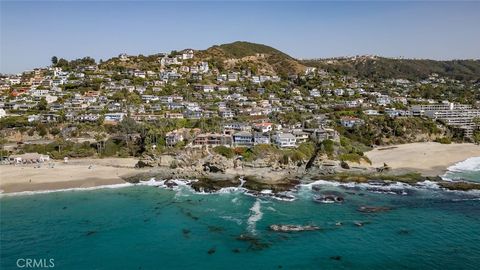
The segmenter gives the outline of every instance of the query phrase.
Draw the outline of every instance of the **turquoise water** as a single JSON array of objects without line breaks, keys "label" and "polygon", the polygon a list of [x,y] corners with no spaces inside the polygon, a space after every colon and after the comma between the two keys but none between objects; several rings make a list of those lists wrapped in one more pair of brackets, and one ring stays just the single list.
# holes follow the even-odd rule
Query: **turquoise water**
[{"label": "turquoise water", "polygon": [[[306,187],[301,188],[295,201],[289,202],[251,197],[239,192],[206,195],[193,193],[185,188],[175,191],[148,186],[135,186],[116,189],[103,189],[87,191],[69,191],[27,196],[1,197],[1,269],[18,269],[16,263],[19,258],[54,259],[55,269],[439,269],[478,269],[480,258],[480,195],[416,189],[406,189],[407,195],[379,194],[357,189],[349,189],[325,185],[322,192],[329,190],[340,191],[345,197],[344,204],[320,204],[312,201],[313,191]],[[279,233],[268,230],[269,224],[314,224],[322,227],[320,231],[289,233]],[[364,205],[392,207],[391,211],[367,214],[358,212],[357,208]],[[256,240],[247,241],[238,239],[241,234],[248,235]],[[363,222],[365,226],[357,227],[353,222]],[[336,226],[336,222],[342,222],[343,226]]]}]

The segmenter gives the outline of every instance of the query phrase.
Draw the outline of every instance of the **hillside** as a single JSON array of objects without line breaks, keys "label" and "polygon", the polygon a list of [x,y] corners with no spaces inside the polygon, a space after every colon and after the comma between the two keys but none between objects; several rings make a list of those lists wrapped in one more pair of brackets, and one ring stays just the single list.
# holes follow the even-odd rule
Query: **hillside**
[{"label": "hillside", "polygon": [[279,75],[284,77],[293,74],[297,74],[304,71],[305,67],[292,57],[274,48],[265,45],[241,41],[231,43],[213,46],[203,51],[198,51],[199,57],[217,61],[223,61],[227,68],[233,68],[247,65],[266,72]]},{"label": "hillside", "polygon": [[260,44],[241,41],[236,42],[213,46],[206,50],[218,49],[224,52],[227,57],[234,58],[242,58],[247,56],[251,56],[257,54],[263,54],[278,55],[288,59],[295,60],[293,58],[286,54],[272,47],[266,45]]},{"label": "hillside", "polygon": [[[213,46],[205,50],[195,50],[195,60],[208,62],[223,71],[241,70],[247,68],[257,75],[266,74],[286,77],[290,75],[303,73],[307,67],[316,67],[330,72],[374,80],[381,79],[399,78],[413,80],[425,79],[433,73],[463,81],[480,79],[480,60],[454,60],[446,61],[407,59],[397,59],[365,56],[350,58],[339,58],[304,60],[298,60],[276,49],[266,45],[241,41]],[[109,59],[101,64],[101,68],[122,70],[135,68],[143,70],[159,71],[161,67],[159,61],[161,55],[140,56],[131,56],[129,62],[122,62],[116,57]]]},{"label": "hillside", "polygon": [[405,59],[395,59],[379,57],[361,57],[357,58],[341,58],[337,59],[305,60],[300,62],[307,66],[317,67],[330,72],[336,72],[353,76],[357,76],[363,78],[375,79],[396,78],[401,78],[413,80],[422,79],[426,78],[433,73],[459,80],[478,80],[480,77],[480,60],[455,60],[445,61],[427,60]]}]

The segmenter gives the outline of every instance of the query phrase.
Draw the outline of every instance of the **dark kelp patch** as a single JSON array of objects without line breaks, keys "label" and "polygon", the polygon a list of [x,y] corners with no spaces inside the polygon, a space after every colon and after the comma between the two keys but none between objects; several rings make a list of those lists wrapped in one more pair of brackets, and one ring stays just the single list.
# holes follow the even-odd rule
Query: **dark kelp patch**
[{"label": "dark kelp patch", "polygon": [[242,241],[249,243],[249,245],[247,248],[247,250],[257,251],[265,249],[269,247],[270,247],[271,244],[270,243],[261,241],[259,238],[248,234],[242,234],[236,238],[237,240]]}]

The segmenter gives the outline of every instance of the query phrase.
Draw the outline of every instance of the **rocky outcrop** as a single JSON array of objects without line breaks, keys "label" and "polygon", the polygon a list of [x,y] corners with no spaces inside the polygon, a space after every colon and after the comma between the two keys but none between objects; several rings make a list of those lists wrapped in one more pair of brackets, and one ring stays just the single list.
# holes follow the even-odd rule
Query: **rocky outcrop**
[{"label": "rocky outcrop", "polygon": [[311,231],[320,230],[320,227],[313,225],[279,225],[275,224],[269,226],[270,230],[277,232],[292,232]]},{"label": "rocky outcrop", "polygon": [[314,198],[314,201],[320,203],[340,203],[344,202],[344,198],[341,196],[340,196],[333,194],[326,194],[324,195],[315,196]]},{"label": "rocky outcrop", "polygon": [[226,158],[220,155],[211,155],[207,157],[203,160],[202,168],[203,167],[204,172],[221,173],[225,173],[228,168],[232,168],[235,166],[234,165],[233,161]]},{"label": "rocky outcrop", "polygon": [[195,191],[200,192],[205,192],[209,193],[211,192],[215,192],[223,188],[230,187],[235,187],[239,186],[241,182],[240,181],[238,177],[232,179],[224,178],[202,178],[192,184],[191,186]]},{"label": "rocky outcrop", "polygon": [[271,190],[274,192],[279,192],[288,191],[294,189],[299,183],[300,185],[300,180],[294,178],[290,179],[286,178],[272,182],[270,181],[266,181],[259,177],[251,175],[248,175],[244,177],[245,182],[243,186],[247,189],[256,191],[267,190]]}]

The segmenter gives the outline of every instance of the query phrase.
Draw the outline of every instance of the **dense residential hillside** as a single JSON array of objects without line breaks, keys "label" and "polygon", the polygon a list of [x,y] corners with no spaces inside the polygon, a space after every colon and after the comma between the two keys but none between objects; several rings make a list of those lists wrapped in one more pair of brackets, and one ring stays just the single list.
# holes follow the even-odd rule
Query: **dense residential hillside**
[{"label": "dense residential hillside", "polygon": [[[202,50],[186,49],[144,56],[122,54],[104,61],[86,57],[70,61],[53,56],[51,66],[26,71],[21,74],[0,76],[0,136],[4,154],[37,152],[54,158],[96,156],[139,156],[165,154],[188,153],[193,148],[211,147],[227,158],[239,156],[246,162],[257,159],[279,161],[283,164],[309,160],[312,152],[324,151],[330,158],[358,162],[364,160],[363,153],[372,146],[434,140],[444,143],[455,141],[480,141],[480,82],[478,78],[478,61],[462,61],[398,60],[365,56],[348,59],[332,59],[301,62],[273,48],[264,45],[245,42],[235,42]],[[272,156],[262,156],[266,152],[272,152]],[[456,74],[454,79],[447,74]]]},{"label": "dense residential hillside", "polygon": [[426,60],[404,59],[395,59],[379,57],[366,57],[347,58],[312,60],[306,60],[302,61],[303,65],[321,68],[329,72],[337,72],[342,74],[371,79],[399,78],[412,80],[425,79],[433,73],[459,80],[476,80],[480,79],[480,60],[458,60],[444,61]]}]

